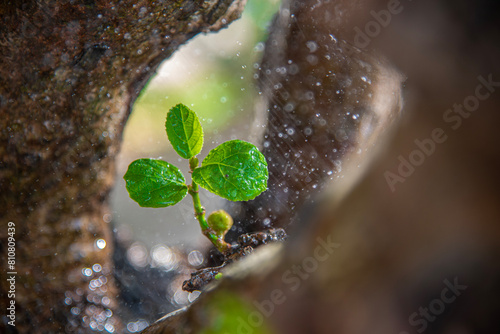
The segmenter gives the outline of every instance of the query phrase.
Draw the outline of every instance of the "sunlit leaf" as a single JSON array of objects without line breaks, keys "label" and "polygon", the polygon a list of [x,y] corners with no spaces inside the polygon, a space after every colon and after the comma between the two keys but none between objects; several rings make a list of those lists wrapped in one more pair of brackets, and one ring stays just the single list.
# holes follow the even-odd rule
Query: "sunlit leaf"
[{"label": "sunlit leaf", "polygon": [[177,153],[183,158],[188,159],[200,153],[203,145],[203,131],[199,120],[196,114],[183,104],[179,104],[169,109],[171,110],[167,113],[166,126],[166,130],[168,138]]},{"label": "sunlit leaf", "polygon": [[148,159],[138,159],[130,164],[124,178],[126,182],[126,187],[130,197],[143,207],[151,207],[153,208],[171,206],[177,203],[185,197],[187,193],[187,188],[184,177],[178,168],[162,160]]},{"label": "sunlit leaf", "polygon": [[202,187],[224,198],[234,201],[242,201],[249,200],[254,198],[267,189],[268,172],[267,165],[265,158],[253,144],[239,140],[234,140],[223,143],[209,152],[208,156],[203,161],[201,167],[194,169],[192,176],[193,180]]}]

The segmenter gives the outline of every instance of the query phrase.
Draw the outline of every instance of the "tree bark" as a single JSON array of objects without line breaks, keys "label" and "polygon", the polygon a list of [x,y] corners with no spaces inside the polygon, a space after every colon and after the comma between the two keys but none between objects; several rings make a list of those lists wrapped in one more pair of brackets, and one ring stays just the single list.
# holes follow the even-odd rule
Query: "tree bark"
[{"label": "tree bark", "polygon": [[[119,149],[124,125],[136,97],[162,61],[189,39],[201,32],[217,31],[239,17],[245,0],[177,1],[95,1],[91,0],[45,1],[24,0],[1,3],[0,48],[0,179],[1,245],[2,263],[7,263],[8,221],[15,224],[15,266],[10,270],[2,268],[3,272],[15,272],[15,327],[8,326],[4,320],[0,325],[1,331],[50,333],[92,330],[123,331],[115,297],[117,293],[112,276],[111,247],[108,199],[114,178],[114,161]],[[9,305],[8,291],[13,289],[2,273],[1,305]]]},{"label": "tree bark", "polygon": [[262,230],[270,226],[277,227],[294,226],[303,204],[311,201],[314,196],[343,175],[349,164],[354,165],[354,161],[369,155],[375,141],[380,141],[379,135],[397,119],[402,106],[400,83],[403,77],[382,58],[356,48],[347,29],[361,18],[355,14],[363,11],[359,8],[367,8],[367,1],[337,1],[334,5],[323,4],[318,7],[327,8],[327,14],[309,2],[287,1],[283,5],[280,15],[276,17],[259,72],[262,102],[267,110],[260,111],[267,116],[266,125],[262,140],[263,152],[268,159],[269,169],[269,190],[254,201],[245,202],[236,210],[241,216],[237,217],[248,230]]}]

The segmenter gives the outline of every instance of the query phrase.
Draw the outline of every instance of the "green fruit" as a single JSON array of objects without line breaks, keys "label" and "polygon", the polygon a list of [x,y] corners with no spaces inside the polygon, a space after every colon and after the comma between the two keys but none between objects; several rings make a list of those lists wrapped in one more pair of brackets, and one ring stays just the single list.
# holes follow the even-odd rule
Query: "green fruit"
[{"label": "green fruit", "polygon": [[219,210],[211,213],[208,217],[207,221],[210,228],[219,236],[223,237],[226,233],[233,225],[233,219],[228,213],[223,210]]}]

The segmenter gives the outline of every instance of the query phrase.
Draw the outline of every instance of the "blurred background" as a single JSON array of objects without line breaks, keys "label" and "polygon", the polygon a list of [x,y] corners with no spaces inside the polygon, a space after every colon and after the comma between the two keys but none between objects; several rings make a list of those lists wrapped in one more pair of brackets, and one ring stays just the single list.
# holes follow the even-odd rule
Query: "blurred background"
[{"label": "blurred background", "polygon": [[[129,198],[123,177],[129,164],[138,158],[156,158],[165,160],[179,167],[190,182],[187,162],[176,155],[168,141],[165,131],[165,119],[167,111],[176,104],[183,103],[197,113],[204,129],[204,147],[199,157],[204,158],[211,149],[229,139],[249,140],[250,135],[259,125],[254,124],[254,100],[258,93],[255,84],[256,73],[263,50],[269,24],[279,7],[279,0],[249,0],[241,18],[216,34],[199,35],[185,45],[163,64],[141,93],[134,105],[132,113],[126,125],[121,152],[117,162],[117,181],[112,194],[113,220],[120,238],[135,240],[136,261],[151,248],[160,249],[166,245],[184,249],[188,253],[206,247],[210,244],[200,232],[200,228],[194,217],[191,198],[187,197],[175,206],[157,209],[143,208]],[[223,200],[202,189],[201,199],[208,212],[223,207]],[[199,265],[201,252],[195,251],[191,265]]]}]

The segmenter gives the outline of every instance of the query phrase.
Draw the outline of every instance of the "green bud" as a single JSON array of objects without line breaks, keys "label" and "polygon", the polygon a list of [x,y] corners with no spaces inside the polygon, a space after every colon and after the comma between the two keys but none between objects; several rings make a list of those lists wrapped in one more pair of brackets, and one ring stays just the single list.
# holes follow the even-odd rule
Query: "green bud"
[{"label": "green bud", "polygon": [[233,225],[233,219],[228,213],[223,210],[219,210],[211,213],[208,217],[207,221],[209,226],[218,236],[223,238],[227,232]]},{"label": "green bud", "polygon": [[193,157],[189,159],[189,164],[191,171],[198,167],[199,161],[197,157]]}]

